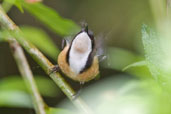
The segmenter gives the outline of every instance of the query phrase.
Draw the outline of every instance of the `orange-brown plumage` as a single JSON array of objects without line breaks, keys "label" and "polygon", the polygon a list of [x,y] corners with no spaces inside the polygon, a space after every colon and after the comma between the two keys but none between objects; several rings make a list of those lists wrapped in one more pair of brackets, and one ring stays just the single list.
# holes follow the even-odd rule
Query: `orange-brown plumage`
[{"label": "orange-brown plumage", "polygon": [[92,65],[87,69],[83,72],[78,74],[77,74],[72,71],[69,65],[66,60],[66,57],[68,56],[66,56],[69,49],[69,45],[66,45],[64,49],[61,52],[58,57],[58,64],[63,73],[65,74],[72,79],[76,81],[82,82],[86,82],[95,78],[99,72],[99,65],[97,56],[94,56],[93,59]]}]

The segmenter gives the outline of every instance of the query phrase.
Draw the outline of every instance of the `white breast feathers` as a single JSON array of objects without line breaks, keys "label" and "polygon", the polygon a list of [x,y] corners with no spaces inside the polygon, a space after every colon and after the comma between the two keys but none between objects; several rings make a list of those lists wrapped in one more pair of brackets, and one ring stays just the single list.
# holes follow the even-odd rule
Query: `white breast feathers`
[{"label": "white breast feathers", "polygon": [[92,49],[92,43],[90,38],[86,32],[82,32],[76,36],[72,43],[71,48],[69,54],[69,63],[71,68],[74,73],[79,74],[81,70],[85,67],[87,60]]}]

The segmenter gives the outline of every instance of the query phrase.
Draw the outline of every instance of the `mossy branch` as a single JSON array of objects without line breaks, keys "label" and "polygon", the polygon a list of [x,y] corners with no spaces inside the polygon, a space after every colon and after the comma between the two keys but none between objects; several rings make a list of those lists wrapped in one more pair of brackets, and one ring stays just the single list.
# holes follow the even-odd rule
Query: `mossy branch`
[{"label": "mossy branch", "polygon": [[[77,99],[73,100],[74,95],[76,94],[75,92],[70,86],[63,78],[59,73],[51,73],[54,66],[37,48],[32,44],[28,42],[21,37],[16,37],[17,40],[24,48],[32,57],[42,68],[52,79],[61,89],[64,93],[75,105],[79,109],[85,113],[89,114],[92,113],[88,106],[85,104],[83,100],[79,97]],[[5,28],[12,31],[19,32],[20,32],[19,28],[16,25],[6,14],[3,10],[1,6],[0,7],[0,24]]]}]

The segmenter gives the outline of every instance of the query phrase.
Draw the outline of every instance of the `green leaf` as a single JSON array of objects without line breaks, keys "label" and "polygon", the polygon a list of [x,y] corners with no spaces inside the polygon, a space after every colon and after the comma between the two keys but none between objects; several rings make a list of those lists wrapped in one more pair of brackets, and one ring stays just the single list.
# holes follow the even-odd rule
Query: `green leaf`
[{"label": "green leaf", "polygon": [[11,37],[12,36],[16,38],[16,39],[20,37],[20,38],[24,38],[28,41],[31,42],[35,45],[41,50],[45,53],[50,57],[54,59],[55,60],[56,60],[59,53],[59,50],[47,34],[41,29],[36,28],[29,26],[25,26],[21,27],[21,29],[23,31],[15,31],[1,30],[0,33],[0,38],[4,38],[7,39]]},{"label": "green leaf", "polygon": [[54,10],[53,9],[46,6],[41,3],[36,3],[32,4],[24,3],[23,6],[26,10],[38,19],[49,28],[56,33],[63,36],[68,35],[74,32],[78,32],[79,28],[74,22],[68,19],[63,18]]},{"label": "green leaf", "polygon": [[144,47],[145,53],[145,57],[147,62],[148,68],[149,66],[150,71],[154,78],[158,80],[159,76],[160,78],[162,74],[161,75],[162,60],[163,52],[161,48],[159,37],[158,38],[157,33],[153,32],[155,31],[150,28],[146,26],[148,25],[143,25],[142,28],[142,39]]},{"label": "green leaf", "polygon": [[22,31],[23,32],[26,39],[31,42],[44,52],[55,60],[56,60],[59,53],[59,50],[49,36],[41,29],[29,26],[24,26],[20,27]]},{"label": "green leaf", "polygon": [[124,67],[129,65],[130,64],[139,60],[141,60],[141,57],[138,56],[131,52],[130,51],[119,48],[115,48],[111,47],[110,49],[109,47],[107,54],[108,52],[107,57],[107,64],[106,62],[105,67],[111,68],[114,69],[119,70],[121,71]]},{"label": "green leaf", "polygon": [[42,95],[50,97],[55,97],[60,95],[61,93],[61,91],[60,90],[52,80],[48,78],[43,78],[45,77],[41,78],[43,77],[41,76],[42,77],[38,76],[36,77],[35,78],[36,82],[39,90]]},{"label": "green leaf", "polygon": [[122,69],[122,71],[124,71],[130,68],[135,67],[139,67],[147,65],[145,60],[143,61],[139,61],[131,64]]},{"label": "green leaf", "polygon": [[15,4],[16,0],[4,0],[4,2],[7,2],[11,4]]},{"label": "green leaf", "polygon": [[47,114],[75,114],[70,111],[64,109],[58,108],[48,108],[46,111]]},{"label": "green leaf", "polygon": [[22,1],[24,0],[5,0],[3,1],[12,5],[15,5],[23,14],[24,11],[22,7]]},{"label": "green leaf", "polygon": [[0,107],[17,107],[30,108],[32,107],[31,98],[28,93],[22,91],[8,90],[1,90],[0,93]]},{"label": "green leaf", "polygon": [[[131,67],[135,66],[136,65],[138,66],[137,64],[136,64],[129,66],[129,65],[138,61],[140,61],[144,60],[144,58],[135,54],[130,51],[119,48],[115,48],[111,47],[108,49],[107,60],[106,58],[106,63],[104,63],[104,67],[113,69],[121,71],[123,71],[123,68],[128,73],[132,75],[136,76],[140,78],[148,78],[150,77],[151,79],[151,75],[148,68],[146,67],[148,66],[141,66],[140,68],[140,64],[139,64],[139,67],[136,67],[132,68]],[[132,69],[126,70],[126,69],[128,68],[131,68]]]},{"label": "green leaf", "polygon": [[[10,76],[6,78],[0,80],[0,91],[9,90],[21,91],[29,93],[27,92],[29,92],[26,86],[24,81],[23,81],[21,77],[17,76]],[[60,94],[59,91],[59,90],[54,83],[50,80],[41,76],[42,77],[38,76],[35,76],[35,78],[38,88],[40,92],[43,96],[53,97],[59,94]]]},{"label": "green leaf", "polygon": [[129,65],[122,69],[122,71],[128,72],[129,73],[140,78],[147,79],[147,78],[151,78],[152,77],[147,65],[146,61],[138,61],[140,62],[135,62]]},{"label": "green leaf", "polygon": [[143,25],[142,28],[142,39],[145,51],[145,55],[148,67],[152,75],[160,85],[164,87],[167,92],[171,93],[171,76],[170,78],[171,72],[171,54],[169,53],[171,48],[171,43],[170,36],[171,38],[170,29],[170,23],[161,23],[164,24],[160,26],[161,28],[156,30],[156,31],[146,25]]},{"label": "green leaf", "polygon": [[15,5],[23,14],[24,11],[22,7],[22,5],[21,0],[15,0]]}]

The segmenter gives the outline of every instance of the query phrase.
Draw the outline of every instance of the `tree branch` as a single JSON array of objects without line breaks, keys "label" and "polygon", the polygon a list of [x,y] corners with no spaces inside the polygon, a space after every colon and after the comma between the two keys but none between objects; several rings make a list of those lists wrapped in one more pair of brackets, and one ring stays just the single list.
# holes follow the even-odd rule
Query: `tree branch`
[{"label": "tree branch", "polygon": [[32,96],[33,100],[33,104],[35,105],[35,109],[37,114],[46,114],[45,110],[45,106],[46,106],[44,103],[42,98],[39,93],[34,80],[33,75],[30,69],[25,56],[23,51],[21,47],[17,42],[15,39],[11,39],[10,41],[9,39],[9,42],[13,55],[15,59],[20,72]]},{"label": "tree branch", "polygon": [[[85,113],[89,114],[93,112],[89,109],[89,108],[79,96],[77,99],[73,100],[73,98],[75,94],[75,92],[70,86],[63,78],[59,73],[51,73],[54,66],[38,49],[32,44],[28,42],[21,37],[16,37],[17,40],[24,48],[33,58],[42,68],[52,79],[61,89],[64,93],[75,105],[79,109]],[[18,32],[20,31],[18,27],[15,24],[4,12],[1,6],[0,7],[0,24],[7,29],[10,30]]]}]

